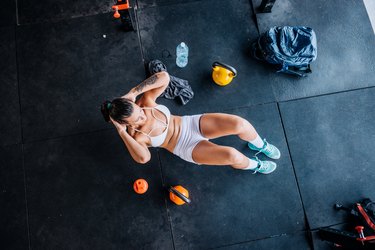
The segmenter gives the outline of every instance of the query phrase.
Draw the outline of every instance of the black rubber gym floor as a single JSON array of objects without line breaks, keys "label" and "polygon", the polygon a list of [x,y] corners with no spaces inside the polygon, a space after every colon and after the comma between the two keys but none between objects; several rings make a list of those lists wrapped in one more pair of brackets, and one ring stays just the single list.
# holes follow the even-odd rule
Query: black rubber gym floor
[{"label": "black rubber gym floor", "polygon": [[[344,214],[333,210],[336,200],[348,205],[366,196],[374,200],[375,130],[375,38],[363,1],[343,0],[277,0],[271,13],[259,13],[257,8],[262,0],[188,0],[134,0],[131,4],[136,13],[137,31],[124,32],[117,21],[112,18],[111,4],[115,1],[40,1],[8,0],[0,3],[0,136],[0,249],[297,249],[331,249],[317,237],[317,228],[346,225]],[[160,59],[165,63],[170,74],[188,80],[195,93],[194,98],[185,106],[174,100],[159,99],[177,115],[217,112],[236,114],[249,120],[263,137],[279,147],[282,155],[276,171],[270,175],[260,175],[225,167],[192,165],[161,149],[151,149],[152,160],[143,166],[134,162],[113,127],[104,122],[99,110],[101,102],[123,94],[147,77],[146,64],[151,59]],[[305,25],[314,28],[318,41],[318,58],[312,65],[313,73],[304,79],[278,74],[270,67],[252,59],[249,45],[264,31],[271,27],[281,25]],[[227,87],[219,87],[211,80],[211,65],[215,60],[229,64],[237,68],[238,76]],[[166,188],[171,185],[181,185],[189,190],[192,203],[178,207],[169,200]],[[175,65],[175,48],[183,40],[190,47],[189,62],[186,68],[180,69]],[[232,146],[249,156],[254,155],[239,138],[232,136],[213,140],[219,144]],[[146,179],[150,187],[146,194],[138,195],[133,190],[133,182],[140,177]]]}]

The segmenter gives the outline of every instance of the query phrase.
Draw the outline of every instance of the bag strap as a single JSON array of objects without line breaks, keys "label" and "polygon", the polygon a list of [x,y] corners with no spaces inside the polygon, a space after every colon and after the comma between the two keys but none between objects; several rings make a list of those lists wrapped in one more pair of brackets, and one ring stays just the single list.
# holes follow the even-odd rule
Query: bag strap
[{"label": "bag strap", "polygon": [[365,220],[368,225],[375,231],[375,225],[372,221],[371,219],[363,208],[361,204],[359,203],[356,204],[356,205],[359,212]]}]

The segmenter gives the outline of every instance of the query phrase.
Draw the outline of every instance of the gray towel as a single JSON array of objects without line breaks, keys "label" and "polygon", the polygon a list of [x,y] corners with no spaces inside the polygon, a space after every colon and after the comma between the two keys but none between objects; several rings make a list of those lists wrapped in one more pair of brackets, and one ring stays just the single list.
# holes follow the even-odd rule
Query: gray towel
[{"label": "gray towel", "polygon": [[[190,101],[193,97],[194,93],[192,89],[187,80],[181,79],[170,75],[170,82],[168,86],[164,92],[162,93],[161,97],[164,97],[168,99],[174,99],[178,96],[182,104],[184,105]],[[163,71],[167,71],[166,67],[161,61],[157,60],[153,60],[149,62],[148,67],[149,73],[152,74]]]}]

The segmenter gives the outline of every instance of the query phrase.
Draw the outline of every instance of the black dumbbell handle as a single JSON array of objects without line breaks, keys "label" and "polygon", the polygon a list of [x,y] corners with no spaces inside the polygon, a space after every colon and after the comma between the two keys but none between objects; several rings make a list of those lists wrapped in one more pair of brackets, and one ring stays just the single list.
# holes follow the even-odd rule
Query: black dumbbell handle
[{"label": "black dumbbell handle", "polygon": [[180,192],[173,187],[172,186],[167,190],[170,192],[171,192],[178,197],[187,203],[191,203],[191,200],[185,196]]}]

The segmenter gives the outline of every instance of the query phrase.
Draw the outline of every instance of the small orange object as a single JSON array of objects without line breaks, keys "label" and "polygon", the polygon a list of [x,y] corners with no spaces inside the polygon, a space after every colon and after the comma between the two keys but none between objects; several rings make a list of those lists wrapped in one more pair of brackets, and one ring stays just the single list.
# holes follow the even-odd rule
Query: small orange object
[{"label": "small orange object", "polygon": [[130,8],[129,2],[127,2],[123,4],[119,4],[117,5],[119,10],[125,10]]},{"label": "small orange object", "polygon": [[120,18],[120,15],[118,11],[118,7],[116,6],[111,7],[113,8],[115,12],[113,16],[115,17],[113,18]]},{"label": "small orange object", "polygon": [[183,196],[184,200],[180,198],[175,194],[174,195],[173,190],[170,189],[170,200],[176,204],[178,205],[182,205],[186,203],[190,203],[189,194],[188,190],[187,190],[183,187],[179,185],[172,188],[175,190],[176,190]]},{"label": "small orange object", "polygon": [[145,193],[148,189],[148,184],[146,180],[142,179],[138,179],[134,182],[133,187],[135,192],[139,194],[141,194]]}]

